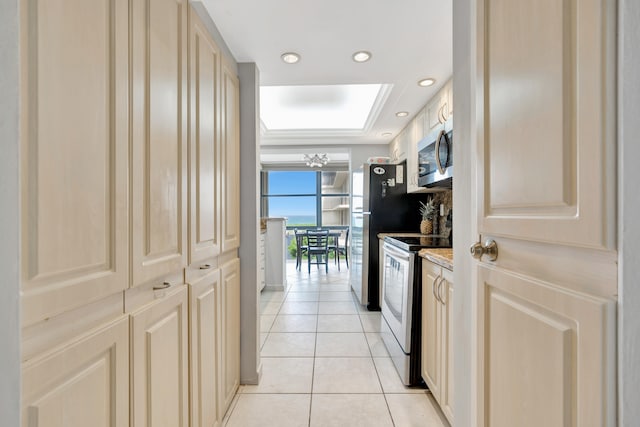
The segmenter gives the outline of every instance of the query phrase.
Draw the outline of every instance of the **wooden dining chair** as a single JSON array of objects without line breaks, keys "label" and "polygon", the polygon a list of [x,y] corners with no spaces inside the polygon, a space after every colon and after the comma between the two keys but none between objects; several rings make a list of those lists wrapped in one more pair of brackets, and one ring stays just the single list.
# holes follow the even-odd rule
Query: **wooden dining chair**
[{"label": "wooden dining chair", "polygon": [[308,271],[310,274],[310,270],[313,256],[315,256],[315,263],[319,269],[319,265],[324,264],[325,266],[325,270],[328,274],[328,259],[329,251],[328,246],[329,234],[328,230],[321,230],[317,231],[307,231],[307,243]]},{"label": "wooden dining chair", "polygon": [[296,268],[298,271],[301,267],[302,258],[308,251],[308,244],[305,242],[307,234],[306,230],[302,230],[294,229],[294,233],[296,241]]}]

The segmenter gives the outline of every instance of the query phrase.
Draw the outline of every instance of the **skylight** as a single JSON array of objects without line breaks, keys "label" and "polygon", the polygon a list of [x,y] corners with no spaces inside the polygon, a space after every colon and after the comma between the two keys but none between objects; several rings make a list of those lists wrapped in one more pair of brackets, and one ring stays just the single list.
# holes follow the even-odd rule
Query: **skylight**
[{"label": "skylight", "polygon": [[328,85],[306,86],[265,86],[260,88],[260,102],[261,120],[267,130],[362,130],[365,126],[383,86],[379,84],[360,84],[356,85]]}]

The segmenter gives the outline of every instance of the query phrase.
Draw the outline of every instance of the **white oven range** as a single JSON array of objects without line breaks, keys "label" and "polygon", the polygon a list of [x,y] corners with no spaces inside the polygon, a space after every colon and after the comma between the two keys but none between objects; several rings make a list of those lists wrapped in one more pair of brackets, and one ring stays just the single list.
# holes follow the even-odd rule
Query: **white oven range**
[{"label": "white oven range", "polygon": [[452,247],[449,239],[439,236],[401,237],[385,236],[381,258],[381,277],[382,287],[381,308],[382,312],[381,333],[383,341],[404,384],[411,386],[423,385],[420,366],[421,351],[421,260],[418,254],[419,250],[426,247]]}]

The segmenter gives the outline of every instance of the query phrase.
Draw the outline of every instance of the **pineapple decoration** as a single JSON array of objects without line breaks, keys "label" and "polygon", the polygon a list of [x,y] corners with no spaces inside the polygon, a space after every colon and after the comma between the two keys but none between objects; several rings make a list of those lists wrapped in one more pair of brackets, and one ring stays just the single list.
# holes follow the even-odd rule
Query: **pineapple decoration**
[{"label": "pineapple decoration", "polygon": [[435,216],[436,211],[434,199],[432,198],[427,201],[426,204],[420,201],[420,206],[419,210],[422,217],[422,220],[420,224],[420,230],[421,234],[432,234],[433,230],[433,220]]}]

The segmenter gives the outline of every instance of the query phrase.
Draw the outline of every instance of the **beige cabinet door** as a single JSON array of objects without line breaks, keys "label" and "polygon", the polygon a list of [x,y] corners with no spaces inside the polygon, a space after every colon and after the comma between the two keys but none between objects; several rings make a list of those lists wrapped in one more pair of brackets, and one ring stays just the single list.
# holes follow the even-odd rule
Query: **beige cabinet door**
[{"label": "beige cabinet door", "polygon": [[439,402],[441,408],[448,421],[453,424],[453,377],[455,370],[453,364],[453,338],[452,334],[453,328],[452,323],[454,318],[452,309],[453,299],[453,273],[449,270],[442,268],[442,279],[438,294],[441,299],[441,340],[440,344],[441,348],[441,386]]},{"label": "beige cabinet door", "polygon": [[488,427],[516,426],[615,426],[615,316],[616,270],[614,204],[614,122],[615,2],[588,0],[578,2],[491,0],[479,0],[478,5],[477,122],[478,126],[477,193],[477,228],[483,239],[494,239],[498,247],[498,258],[491,262],[485,255],[476,265],[478,352],[478,424]]},{"label": "beige cabinet door", "polygon": [[433,133],[435,134],[442,125],[443,122],[441,113],[444,103],[443,96],[443,92],[441,91],[426,105],[426,126],[425,133],[428,134]]},{"label": "beige cabinet door", "polygon": [[93,331],[74,342],[63,345],[42,356],[31,360],[23,364],[22,373],[22,427],[129,427],[129,316],[125,316]]},{"label": "beige cabinet door", "polygon": [[452,407],[453,393],[452,383],[453,367],[452,361],[453,357],[451,329],[452,313],[451,307],[453,291],[453,276],[452,272],[424,259],[422,265],[422,375],[432,394],[440,406],[447,419],[452,423],[453,415]]},{"label": "beige cabinet door", "polygon": [[190,104],[189,174],[189,266],[220,253],[221,240],[220,183],[222,176],[220,172],[220,128],[221,124],[220,109],[220,51],[194,9],[190,7]]},{"label": "beige cabinet door", "polygon": [[425,110],[422,110],[413,120],[410,126],[410,137],[407,141],[407,193],[426,192],[427,189],[418,185],[418,178],[419,174],[418,169],[418,144],[424,132],[424,118]]},{"label": "beige cabinet door", "polygon": [[125,289],[129,276],[127,171],[128,165],[128,2],[121,0],[100,0],[88,2],[81,0],[25,1],[21,2],[21,67],[23,71],[21,82],[21,190],[22,238],[21,242],[22,296],[22,327],[27,326]]},{"label": "beige cabinet door", "polygon": [[188,341],[188,294],[186,286],[178,286],[161,299],[153,302],[131,314],[131,427],[188,427],[189,419]]},{"label": "beige cabinet door", "polygon": [[190,355],[191,427],[214,427],[219,425],[221,417],[218,411],[218,394],[220,350],[219,346],[220,308],[220,270],[217,269],[189,285],[190,347]]},{"label": "beige cabinet door", "polygon": [[240,246],[240,210],[239,193],[240,189],[239,172],[240,167],[239,156],[239,80],[227,62],[222,60],[222,69],[221,102],[222,126],[222,158],[223,162],[222,195],[222,238],[222,250],[225,252]]},{"label": "beige cabinet door", "polygon": [[240,260],[235,259],[221,267],[221,347],[220,353],[222,358],[220,378],[221,386],[219,400],[220,416],[223,417],[231,402],[237,390],[239,384],[240,368]]},{"label": "beige cabinet door", "polygon": [[132,110],[131,174],[132,228],[132,286],[136,286],[179,270],[186,265],[187,182],[186,175],[187,145],[187,84],[186,62],[187,56],[187,0],[158,0],[152,1],[132,0]]},{"label": "beige cabinet door", "polygon": [[441,277],[441,268],[433,263],[423,259],[422,264],[422,376],[429,388],[433,396],[438,399],[441,393],[441,377],[440,373],[441,357],[440,334],[441,324],[441,310],[439,302],[436,298],[436,289]]}]

